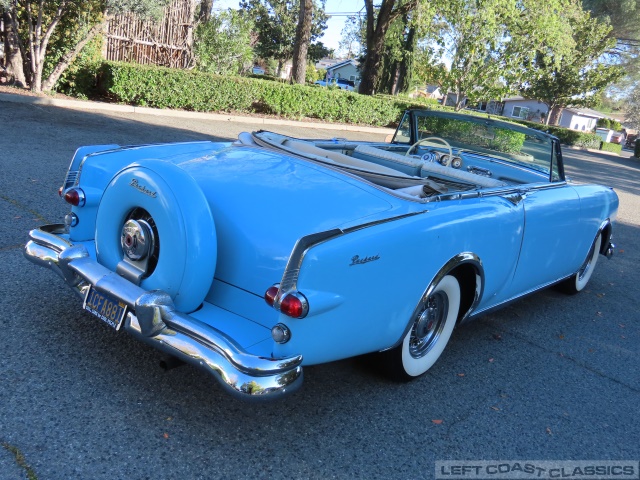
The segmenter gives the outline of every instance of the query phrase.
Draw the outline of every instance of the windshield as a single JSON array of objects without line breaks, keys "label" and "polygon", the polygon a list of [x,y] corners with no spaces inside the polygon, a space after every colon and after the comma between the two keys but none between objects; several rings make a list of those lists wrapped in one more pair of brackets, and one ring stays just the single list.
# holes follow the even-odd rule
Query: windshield
[{"label": "windshield", "polygon": [[[495,158],[542,172],[550,174],[553,155],[553,142],[550,137],[540,132],[517,125],[490,119],[461,114],[428,114],[422,115],[416,115],[417,141],[434,137],[444,139],[452,147],[454,155],[467,154],[473,153],[478,155]],[[393,141],[399,143],[410,143],[410,115],[405,115]]]}]

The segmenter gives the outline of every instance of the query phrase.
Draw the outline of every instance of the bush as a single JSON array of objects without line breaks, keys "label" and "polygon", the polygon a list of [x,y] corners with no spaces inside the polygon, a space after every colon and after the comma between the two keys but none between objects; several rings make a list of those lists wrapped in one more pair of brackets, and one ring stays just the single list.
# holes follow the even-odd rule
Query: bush
[{"label": "bush", "polygon": [[548,133],[557,137],[561,143],[572,146],[576,146],[584,148],[600,149],[601,138],[597,135],[593,133],[587,133],[568,129],[561,127],[546,125],[534,122],[522,121],[516,121],[516,122],[535,129]]},{"label": "bush", "polygon": [[602,118],[597,120],[596,125],[597,127],[610,129],[615,131],[619,131],[622,129],[622,125],[617,120],[613,119],[606,118]]},{"label": "bush", "polygon": [[[75,94],[88,97],[105,96],[116,102],[159,108],[169,108],[208,112],[263,113],[297,119],[308,118],[327,121],[382,126],[396,126],[403,111],[409,107],[425,108],[441,111],[454,111],[449,107],[439,105],[435,100],[384,95],[367,96],[332,88],[321,88],[311,85],[290,85],[285,81],[264,75],[252,75],[248,77],[224,76],[201,72],[116,62],[104,62],[97,67],[92,64],[85,70],[76,73],[90,79],[97,79],[97,86],[92,82],[77,82]],[[504,118],[508,121],[518,123],[556,136],[562,143],[587,148],[599,148],[601,139],[596,135],[538,123]],[[519,149],[515,138],[503,139],[504,148]],[[468,115],[487,116],[483,113],[466,111]]]},{"label": "bush", "polygon": [[621,153],[622,149],[622,145],[620,144],[613,143],[609,142],[602,142],[600,150],[605,151],[607,151],[617,153]]},{"label": "bush", "polygon": [[316,88],[304,85],[293,85],[257,78],[222,76],[208,73],[116,62],[103,62],[98,73],[101,93],[119,102],[158,108],[170,108],[197,111],[257,113],[273,114],[289,118],[313,118],[327,121],[387,126],[397,122],[402,112],[410,106],[425,106],[424,102],[406,98],[387,98],[366,96],[337,89]]}]

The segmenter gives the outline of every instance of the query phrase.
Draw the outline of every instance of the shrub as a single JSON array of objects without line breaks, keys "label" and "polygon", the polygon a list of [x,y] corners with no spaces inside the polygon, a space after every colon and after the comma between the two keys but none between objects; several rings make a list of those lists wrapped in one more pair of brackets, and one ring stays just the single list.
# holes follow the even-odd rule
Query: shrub
[{"label": "shrub", "polygon": [[602,142],[601,148],[599,148],[603,151],[607,151],[616,153],[620,154],[622,150],[622,146],[623,145],[614,143],[608,142]]},{"label": "shrub", "polygon": [[291,85],[259,78],[223,76],[207,73],[115,62],[104,62],[100,68],[99,74],[101,93],[123,103],[160,108],[171,108],[198,111],[214,111],[274,114],[289,118],[312,118],[334,122],[359,123],[380,126],[390,125],[397,121],[404,110],[411,106],[425,106],[424,101],[395,97],[389,98],[365,96],[336,89],[319,88],[303,85]]}]

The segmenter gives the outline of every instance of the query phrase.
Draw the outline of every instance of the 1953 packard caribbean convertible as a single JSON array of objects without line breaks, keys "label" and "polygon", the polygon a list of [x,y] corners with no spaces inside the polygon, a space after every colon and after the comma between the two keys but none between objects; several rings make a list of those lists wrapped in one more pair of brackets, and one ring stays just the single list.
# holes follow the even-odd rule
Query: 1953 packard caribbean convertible
[{"label": "1953 packard caribbean convertible", "polygon": [[409,379],[424,374],[440,356],[456,325],[531,292],[557,283],[572,294],[585,288],[600,255],[612,256],[612,226],[619,200],[610,187],[570,184],[565,178],[559,141],[546,133],[490,118],[420,110],[406,111],[391,143],[362,143],[343,140],[302,140],[264,131],[241,134],[235,143],[196,142],[128,147],[105,145],[79,148],[72,160],[60,195],[73,206],[64,223],[34,229],[25,248],[25,257],[58,273],[81,297],[84,308],[116,330],[123,330],[175,358],[208,370],[228,391],[245,398],[275,398],[295,390],[302,383],[303,367],[373,352],[382,352],[385,366],[396,378]]}]

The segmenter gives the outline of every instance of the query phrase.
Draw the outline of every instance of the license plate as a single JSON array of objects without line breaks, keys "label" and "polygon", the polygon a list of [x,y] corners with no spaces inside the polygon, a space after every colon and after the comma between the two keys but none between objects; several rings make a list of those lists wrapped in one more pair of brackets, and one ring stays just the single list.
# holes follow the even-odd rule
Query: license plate
[{"label": "license plate", "polygon": [[97,317],[116,330],[119,330],[125,316],[127,307],[124,302],[114,299],[109,295],[95,290],[94,286],[90,286],[84,301],[83,308]]}]

